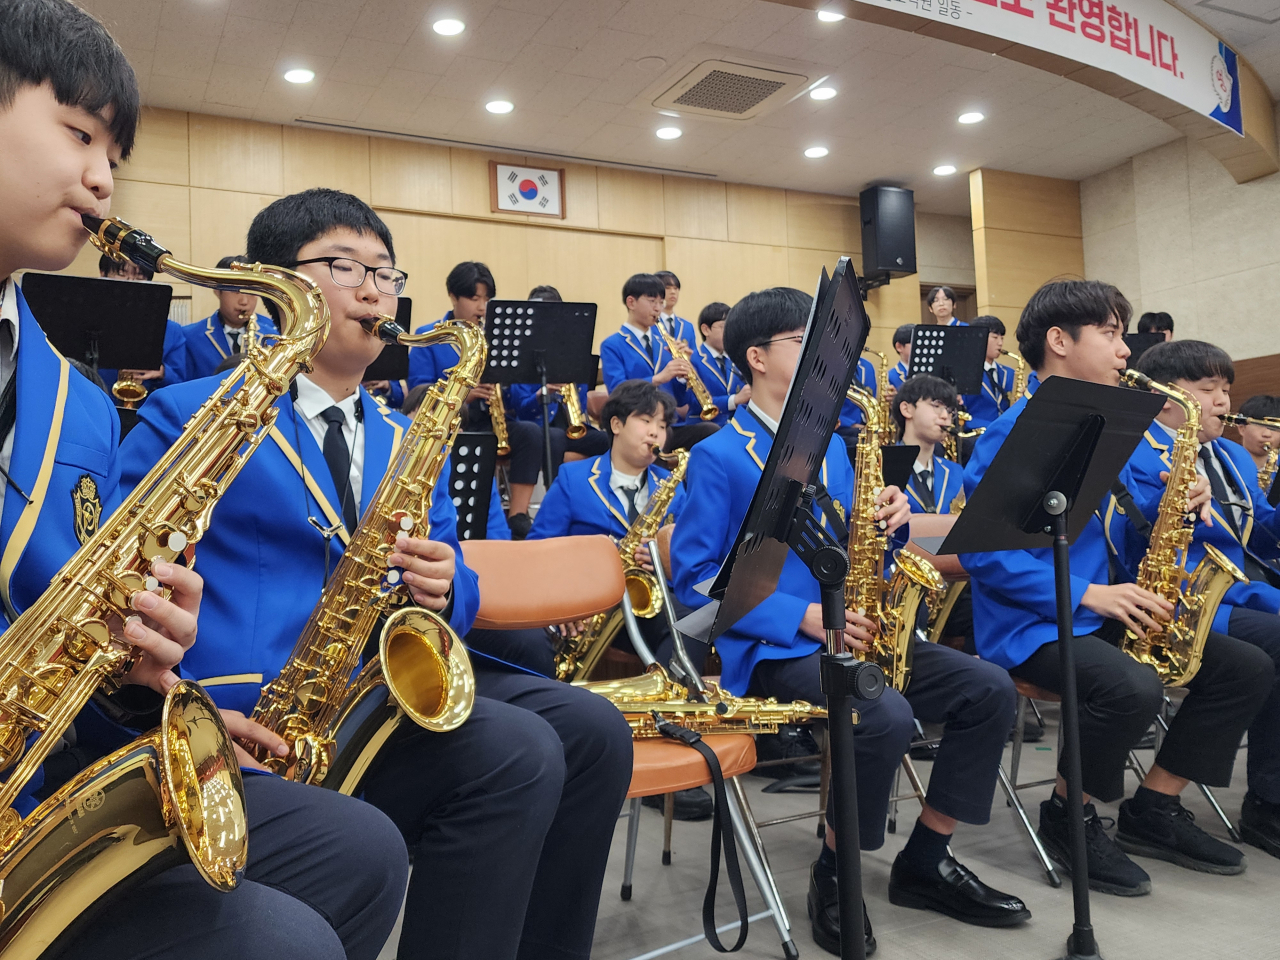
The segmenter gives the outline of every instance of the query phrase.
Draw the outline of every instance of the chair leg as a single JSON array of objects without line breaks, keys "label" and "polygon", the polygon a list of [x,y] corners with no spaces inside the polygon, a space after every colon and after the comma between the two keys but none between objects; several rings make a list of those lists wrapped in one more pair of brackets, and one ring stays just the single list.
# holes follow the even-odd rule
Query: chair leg
[{"label": "chair leg", "polygon": [[641,798],[637,797],[632,799],[629,806],[627,838],[624,869],[624,876],[620,894],[623,901],[630,901],[632,893],[632,882],[641,810]]},{"label": "chair leg", "polygon": [[1006,774],[1002,765],[998,769],[999,781],[1006,794],[1009,804],[1015,811],[1024,830],[1032,841],[1037,857],[1050,885],[1055,888],[1061,888],[1062,881],[1041,842],[1018,795],[1015,785]]},{"label": "chair leg", "polygon": [[665,867],[671,864],[671,840],[674,811],[674,794],[666,794],[664,798],[664,843],[662,855],[662,863]]},{"label": "chair leg", "polygon": [[744,858],[762,897],[770,911],[782,945],[784,956],[789,960],[798,960],[799,952],[791,936],[789,920],[783,908],[771,872],[746,823],[748,815],[741,805],[744,798],[736,778],[730,778],[734,786],[727,792],[730,817],[741,854]]},{"label": "chair leg", "polygon": [[[769,880],[773,883],[771,867],[763,839],[756,825],[755,817],[745,790],[739,778],[735,777],[730,779],[731,788],[736,797],[737,803],[743,814],[744,821],[749,832],[754,846],[766,867]],[[771,888],[775,898],[779,903],[786,926],[790,928],[790,922],[777,887],[775,882]]]},{"label": "chair leg", "polygon": [[1010,774],[1009,778],[1016,792],[1018,782],[1021,757],[1024,741],[1024,729],[1027,706],[1030,702],[1029,698],[1019,695],[1017,702],[1011,754]]},{"label": "chair leg", "polygon": [[1205,785],[1196,783],[1205,799],[1225,826],[1232,840],[1238,843],[1242,842],[1242,838],[1235,825],[1219,804],[1211,788]]},{"label": "chair leg", "polygon": [[900,792],[900,782],[902,769],[900,765],[895,773],[889,808],[886,830],[889,834],[896,834],[897,830],[897,819],[898,805],[897,798]]},{"label": "chair leg", "polygon": [[1046,729],[1046,724],[1036,704],[1033,700],[1028,700],[1028,703],[1035,719],[1042,732]]}]

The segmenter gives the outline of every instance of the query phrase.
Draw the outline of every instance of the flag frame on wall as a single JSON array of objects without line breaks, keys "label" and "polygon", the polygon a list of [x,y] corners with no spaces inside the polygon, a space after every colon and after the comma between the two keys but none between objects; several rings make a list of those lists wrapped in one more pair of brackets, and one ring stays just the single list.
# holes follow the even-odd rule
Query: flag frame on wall
[{"label": "flag frame on wall", "polygon": [[556,219],[566,219],[565,168],[541,168],[489,160],[491,212],[527,215]]}]

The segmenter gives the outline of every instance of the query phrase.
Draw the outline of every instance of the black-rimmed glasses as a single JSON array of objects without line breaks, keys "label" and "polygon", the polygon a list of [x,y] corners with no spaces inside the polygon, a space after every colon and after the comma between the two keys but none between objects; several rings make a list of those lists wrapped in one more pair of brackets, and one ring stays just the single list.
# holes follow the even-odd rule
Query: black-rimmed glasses
[{"label": "black-rimmed glasses", "polygon": [[383,266],[370,266],[350,258],[340,257],[321,257],[294,262],[294,267],[306,264],[327,263],[334,282],[344,287],[359,288],[371,272],[374,276],[375,287],[381,292],[391,296],[400,296],[404,289],[407,281],[407,274],[399,269]]},{"label": "black-rimmed glasses", "polygon": [[791,335],[779,337],[764,341],[755,346],[761,346],[781,342],[790,342],[803,343],[803,334],[800,335]]}]

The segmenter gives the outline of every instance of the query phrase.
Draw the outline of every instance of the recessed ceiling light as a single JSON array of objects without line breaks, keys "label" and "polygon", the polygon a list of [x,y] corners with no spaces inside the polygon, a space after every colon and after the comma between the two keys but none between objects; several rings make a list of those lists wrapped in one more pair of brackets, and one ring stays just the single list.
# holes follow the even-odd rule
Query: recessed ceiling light
[{"label": "recessed ceiling light", "polygon": [[833,98],[837,95],[837,91],[833,87],[817,87],[810,91],[809,95],[812,99],[822,101],[828,100]]},{"label": "recessed ceiling light", "polygon": [[962,124],[972,124],[980,122],[985,119],[984,115],[980,112],[970,112],[959,115],[958,122]]},{"label": "recessed ceiling light", "polygon": [[844,15],[837,12],[826,10],[821,10],[817,15],[819,20],[823,22],[837,22],[846,18]]},{"label": "recessed ceiling light", "polygon": [[491,113],[498,114],[506,114],[511,112],[514,108],[511,102],[503,100],[496,100],[486,103],[486,110]]},{"label": "recessed ceiling light", "polygon": [[454,36],[462,33],[465,28],[465,24],[461,21],[456,19],[443,19],[433,23],[433,30],[438,34],[445,36]]},{"label": "recessed ceiling light", "polygon": [[659,114],[665,116],[669,117],[676,118],[680,117],[680,114],[674,111],[663,109],[658,111]]},{"label": "recessed ceiling light", "polygon": [[675,127],[664,127],[659,129],[655,132],[657,137],[664,140],[672,140],[677,139],[682,136],[682,129]]},{"label": "recessed ceiling light", "polygon": [[284,79],[291,83],[298,84],[309,83],[314,79],[315,75],[313,71],[306,69],[292,69],[284,73]]},{"label": "recessed ceiling light", "polygon": [[828,148],[821,146],[815,146],[806,149],[803,154],[808,158],[815,159],[822,158],[828,155],[829,151]]},{"label": "recessed ceiling light", "polygon": [[949,176],[954,174],[958,171],[954,165],[944,164],[934,168],[932,172],[938,176]]}]

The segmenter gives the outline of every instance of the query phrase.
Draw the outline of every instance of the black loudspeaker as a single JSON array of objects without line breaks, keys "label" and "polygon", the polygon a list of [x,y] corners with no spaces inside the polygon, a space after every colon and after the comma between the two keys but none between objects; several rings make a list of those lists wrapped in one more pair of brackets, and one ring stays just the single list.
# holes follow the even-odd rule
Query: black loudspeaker
[{"label": "black loudspeaker", "polygon": [[860,193],[860,204],[863,274],[865,278],[886,280],[916,274],[916,252],[914,226],[914,207],[913,190],[890,186],[873,186]]}]

